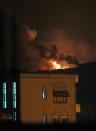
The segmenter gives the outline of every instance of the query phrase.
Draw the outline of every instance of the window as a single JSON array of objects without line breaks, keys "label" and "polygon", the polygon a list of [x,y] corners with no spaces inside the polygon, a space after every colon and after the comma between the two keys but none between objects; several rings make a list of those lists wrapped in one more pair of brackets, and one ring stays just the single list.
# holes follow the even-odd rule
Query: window
[{"label": "window", "polygon": [[54,124],[59,123],[59,113],[56,111],[52,113],[52,121]]},{"label": "window", "polygon": [[75,82],[78,83],[79,83],[79,75],[76,75],[75,78]]},{"label": "window", "polygon": [[13,82],[12,85],[12,89],[13,101],[13,108],[16,108],[16,82]]},{"label": "window", "polygon": [[67,102],[67,98],[69,95],[69,94],[64,85],[65,84],[59,83],[57,83],[53,89],[53,103],[62,103],[60,104],[65,103]]},{"label": "window", "polygon": [[13,112],[13,121],[16,121],[16,112]]},{"label": "window", "polygon": [[44,88],[42,88],[42,99],[45,100],[47,99],[47,90]]},{"label": "window", "polygon": [[3,82],[3,109],[6,109],[7,107],[7,95],[6,86],[6,82]]},{"label": "window", "polygon": [[16,86],[17,88],[16,82],[12,82],[12,92],[13,104],[12,103],[13,107],[12,117],[13,121],[16,121],[17,118],[15,117],[17,117],[16,112],[16,94],[17,96],[16,91]]},{"label": "window", "polygon": [[53,103],[66,103],[67,102],[68,92],[66,91],[55,91],[57,90],[53,91]]},{"label": "window", "polygon": [[68,116],[67,112],[63,112],[61,116],[61,123],[67,123],[68,121]]},{"label": "window", "polygon": [[76,104],[76,113],[80,113],[80,104]]},{"label": "window", "polygon": [[47,122],[47,112],[43,112],[42,114],[42,118],[43,124],[46,124]]}]

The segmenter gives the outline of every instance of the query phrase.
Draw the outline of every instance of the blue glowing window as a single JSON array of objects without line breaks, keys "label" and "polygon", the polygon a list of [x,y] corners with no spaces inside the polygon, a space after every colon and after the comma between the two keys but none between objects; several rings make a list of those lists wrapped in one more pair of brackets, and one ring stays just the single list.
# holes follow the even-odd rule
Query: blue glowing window
[{"label": "blue glowing window", "polygon": [[16,121],[16,112],[13,112],[13,121]]},{"label": "blue glowing window", "polygon": [[16,108],[16,82],[13,82],[12,85],[12,89],[13,101],[13,108]]},{"label": "blue glowing window", "polygon": [[6,85],[6,82],[3,82],[3,109],[6,109],[7,107],[7,94],[6,87],[7,89]]}]

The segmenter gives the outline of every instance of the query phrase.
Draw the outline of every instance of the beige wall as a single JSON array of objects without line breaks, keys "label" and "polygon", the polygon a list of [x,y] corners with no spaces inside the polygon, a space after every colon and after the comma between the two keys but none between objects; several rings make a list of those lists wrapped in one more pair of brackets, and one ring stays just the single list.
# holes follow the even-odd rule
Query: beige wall
[{"label": "beige wall", "polygon": [[[54,111],[58,111],[60,115],[65,111],[68,113],[69,122],[75,122],[76,120],[76,103],[75,84],[75,75],[62,75],[56,74],[56,75],[32,74],[21,74],[20,79],[20,108],[21,118],[21,122],[26,123],[42,123],[42,112],[46,111],[48,114],[48,121],[51,122],[52,120],[52,114]],[[53,96],[52,94],[53,88],[56,82],[60,82],[63,83],[69,93],[70,96],[68,98],[67,104],[53,104]],[[42,95],[41,95],[43,86],[44,87],[47,89],[47,98],[46,100],[42,100]]]}]

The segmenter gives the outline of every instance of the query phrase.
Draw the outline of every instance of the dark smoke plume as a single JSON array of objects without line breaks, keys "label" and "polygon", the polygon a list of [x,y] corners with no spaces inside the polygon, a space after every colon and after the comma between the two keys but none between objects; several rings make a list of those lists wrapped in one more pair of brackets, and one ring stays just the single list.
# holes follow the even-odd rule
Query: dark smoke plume
[{"label": "dark smoke plume", "polygon": [[38,38],[38,32],[36,30],[32,29],[31,30],[28,26],[24,26],[22,30],[20,31],[19,32],[19,41],[18,45],[19,51],[19,56],[18,61],[20,69],[23,70],[29,71],[43,69],[50,69],[52,66],[52,64],[48,61],[53,60],[57,61],[61,63],[73,64],[77,66],[78,66],[79,63],[82,63],[87,62],[91,60],[96,59],[96,52],[95,54],[93,49],[93,53],[91,47],[85,42],[80,41],[79,43],[76,43],[76,41],[66,38],[64,32],[61,30],[54,30],[47,33],[41,36],[43,38],[41,39],[39,38],[40,36],[40,34]]}]

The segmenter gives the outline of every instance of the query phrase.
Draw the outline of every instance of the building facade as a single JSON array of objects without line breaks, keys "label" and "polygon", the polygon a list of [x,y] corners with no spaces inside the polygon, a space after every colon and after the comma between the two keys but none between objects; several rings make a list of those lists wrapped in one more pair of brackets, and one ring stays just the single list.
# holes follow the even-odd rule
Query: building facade
[{"label": "building facade", "polygon": [[52,74],[45,73],[47,74],[40,73],[38,74],[30,73],[21,73],[20,76],[20,117],[21,123],[37,123],[41,124],[46,123],[75,123],[76,121],[76,112],[81,112],[78,110],[80,110],[78,105],[80,104],[76,104],[76,75],[72,74],[56,74],[58,73]]},{"label": "building facade", "polygon": [[19,111],[19,96],[18,98],[19,94],[19,85],[18,87],[19,81],[19,74],[17,73],[15,73],[15,75],[11,73],[0,73],[0,121],[16,121],[19,117],[18,118],[19,114],[18,115]]},{"label": "building facade", "polygon": [[0,84],[1,88],[0,89],[0,121],[4,120],[4,121],[8,120],[16,122],[19,122],[23,124],[28,123],[34,124],[38,124],[49,123],[47,124],[54,123],[76,123],[77,119],[77,113],[80,113],[80,106],[81,105],[76,102],[76,88],[77,79],[76,74],[55,73],[49,72],[41,72],[43,73],[38,72],[35,72],[31,73],[10,73],[1,75]]}]

